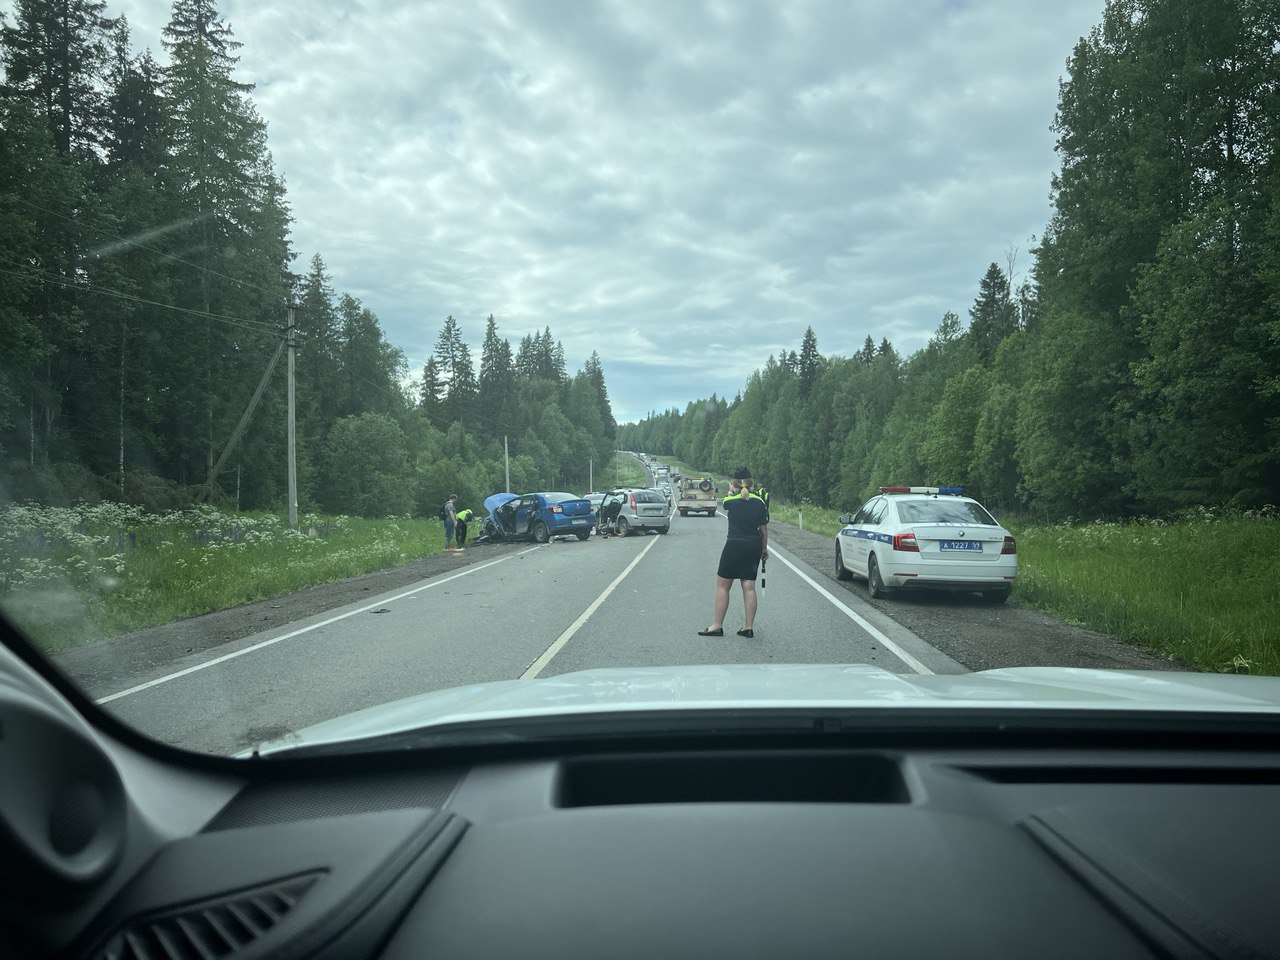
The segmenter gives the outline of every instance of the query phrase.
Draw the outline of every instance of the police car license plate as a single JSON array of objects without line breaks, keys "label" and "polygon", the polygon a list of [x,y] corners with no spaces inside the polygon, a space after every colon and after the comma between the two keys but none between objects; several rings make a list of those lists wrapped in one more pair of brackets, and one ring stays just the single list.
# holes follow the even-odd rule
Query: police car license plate
[{"label": "police car license plate", "polygon": [[945,551],[961,551],[982,552],[982,543],[979,541],[940,541],[940,550]]}]

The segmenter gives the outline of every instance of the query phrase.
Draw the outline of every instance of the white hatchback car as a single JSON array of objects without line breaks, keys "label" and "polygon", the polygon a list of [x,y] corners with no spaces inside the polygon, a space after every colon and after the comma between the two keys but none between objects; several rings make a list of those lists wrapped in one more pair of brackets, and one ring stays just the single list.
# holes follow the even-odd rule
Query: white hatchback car
[{"label": "white hatchback car", "polygon": [[905,487],[880,487],[881,493],[867,502],[853,515],[843,514],[839,519],[843,526],[836,537],[835,568],[838,579],[849,580],[855,575],[866,580],[871,598],[887,598],[899,589],[940,589],[978,592],[993,603],[1007,601],[1017,574],[1016,540],[975,500],[964,496],[961,488]]}]

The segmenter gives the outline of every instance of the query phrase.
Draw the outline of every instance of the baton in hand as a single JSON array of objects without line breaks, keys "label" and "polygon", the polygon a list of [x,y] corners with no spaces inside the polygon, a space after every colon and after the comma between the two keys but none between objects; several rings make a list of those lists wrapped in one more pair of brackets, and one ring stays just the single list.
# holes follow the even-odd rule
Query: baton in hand
[{"label": "baton in hand", "polygon": [[767,558],[762,558],[761,563],[761,580],[760,584],[762,590],[766,585],[765,574],[767,567]]}]

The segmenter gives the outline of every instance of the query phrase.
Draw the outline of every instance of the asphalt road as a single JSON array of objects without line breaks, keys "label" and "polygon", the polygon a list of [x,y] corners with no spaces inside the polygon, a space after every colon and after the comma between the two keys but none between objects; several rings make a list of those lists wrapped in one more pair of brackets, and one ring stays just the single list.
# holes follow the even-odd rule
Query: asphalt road
[{"label": "asphalt road", "polygon": [[334,716],[420,692],[491,680],[553,675],[582,669],[623,666],[782,662],[875,664],[896,672],[964,672],[964,666],[774,542],[752,641],[735,636],[742,612],[740,595],[735,588],[723,638],[704,639],[695,635],[711,618],[715,567],[725,534],[724,517],[675,517],[669,534],[571,541],[485,554],[486,546],[470,547],[459,569],[172,659],[164,664],[133,662],[117,673],[107,670],[80,679],[93,695],[123,719],[167,741],[198,750],[227,754]]},{"label": "asphalt road", "polygon": [[832,539],[778,523],[771,525],[770,555],[752,640],[735,636],[742,621],[741,594],[734,589],[722,639],[696,636],[711,619],[715,568],[727,524],[721,512],[714,518],[673,514],[670,534],[555,541],[547,545],[473,545],[459,556],[436,556],[401,567],[91,644],[57,655],[58,663],[101,703],[130,723],[168,742],[206,752],[233,753],[326,719],[413,694],[492,680],[529,679],[594,668],[739,663],[868,663],[896,672],[960,673],[969,670],[1039,665],[1131,669],[1181,669],[1182,664],[1018,605],[989,605],[973,594],[925,593],[872,602],[861,583],[835,580]]}]

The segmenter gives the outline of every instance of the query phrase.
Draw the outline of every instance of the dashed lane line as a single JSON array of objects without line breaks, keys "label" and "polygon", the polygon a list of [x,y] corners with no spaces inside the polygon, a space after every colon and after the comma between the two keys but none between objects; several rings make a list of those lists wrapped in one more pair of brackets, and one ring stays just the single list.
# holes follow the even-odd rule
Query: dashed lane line
[{"label": "dashed lane line", "polygon": [[578,617],[543,653],[521,676],[522,680],[535,678],[588,620],[600,606],[662,537],[656,536],[650,541],[631,562]]}]

